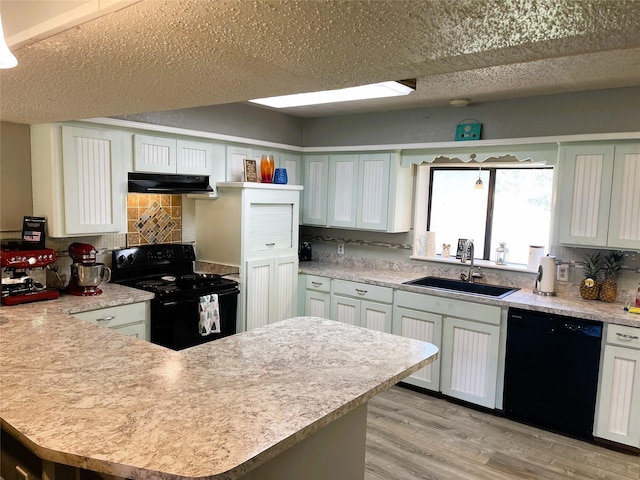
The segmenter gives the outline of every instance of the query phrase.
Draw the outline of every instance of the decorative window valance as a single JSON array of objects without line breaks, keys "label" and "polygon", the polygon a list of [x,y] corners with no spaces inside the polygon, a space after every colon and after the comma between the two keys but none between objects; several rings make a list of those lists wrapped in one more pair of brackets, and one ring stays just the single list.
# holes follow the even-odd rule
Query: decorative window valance
[{"label": "decorative window valance", "polygon": [[436,148],[409,150],[402,150],[401,155],[401,166],[407,167],[413,164],[432,163],[507,162],[513,163],[526,161],[549,165],[553,165],[557,162],[558,144],[546,144],[513,145],[476,147],[472,146],[444,148]]}]

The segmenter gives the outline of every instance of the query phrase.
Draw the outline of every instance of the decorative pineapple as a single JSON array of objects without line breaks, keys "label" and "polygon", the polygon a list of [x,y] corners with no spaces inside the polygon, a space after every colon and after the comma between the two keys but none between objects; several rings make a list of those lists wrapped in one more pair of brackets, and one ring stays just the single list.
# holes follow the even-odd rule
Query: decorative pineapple
[{"label": "decorative pineapple", "polygon": [[582,298],[590,300],[596,300],[599,298],[600,290],[600,283],[598,277],[602,269],[602,261],[601,254],[599,251],[597,254],[585,255],[583,262],[582,261],[584,278],[580,285],[580,294]]},{"label": "decorative pineapple", "polygon": [[623,262],[623,254],[620,252],[610,252],[604,259],[603,265],[602,269],[604,273],[604,279],[600,288],[599,299],[605,302],[614,302],[617,296],[617,285],[616,278]]}]

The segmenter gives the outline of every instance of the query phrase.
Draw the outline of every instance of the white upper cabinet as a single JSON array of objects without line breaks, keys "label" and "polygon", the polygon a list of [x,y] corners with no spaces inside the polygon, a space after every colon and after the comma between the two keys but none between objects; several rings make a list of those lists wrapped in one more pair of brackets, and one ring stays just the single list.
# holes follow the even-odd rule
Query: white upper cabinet
[{"label": "white upper cabinet", "polygon": [[327,226],[327,201],[329,155],[312,154],[314,155],[304,155],[304,186],[302,206],[303,210],[302,217],[303,223],[307,225]]},{"label": "white upper cabinet", "polygon": [[129,147],[130,134],[122,132],[53,124],[31,126],[32,183],[34,215],[43,216],[47,219],[48,236],[59,237],[125,232],[126,184],[126,168],[132,159]]},{"label": "white upper cabinet", "polygon": [[410,168],[400,166],[400,157],[398,153],[341,153],[331,154],[327,161],[327,155],[306,155],[304,184],[305,188],[303,223],[309,225],[391,232],[405,232],[410,230],[412,195],[412,177]]},{"label": "white upper cabinet", "polygon": [[561,148],[559,168],[559,200],[557,212],[558,224],[558,241],[563,244],[640,250],[640,144],[626,144],[592,143],[566,146]]},{"label": "white upper cabinet", "polygon": [[225,145],[179,138],[172,138],[135,134],[134,139],[134,171],[139,172],[178,174],[207,175],[219,181],[223,180]]}]

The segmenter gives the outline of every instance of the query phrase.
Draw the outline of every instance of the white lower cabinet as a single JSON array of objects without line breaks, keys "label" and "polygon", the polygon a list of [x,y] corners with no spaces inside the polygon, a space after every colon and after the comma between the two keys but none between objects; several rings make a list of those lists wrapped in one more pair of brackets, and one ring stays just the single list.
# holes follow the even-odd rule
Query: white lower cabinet
[{"label": "white lower cabinet", "polygon": [[393,290],[389,288],[355,282],[340,280],[332,280],[331,309],[331,319],[354,325],[360,326],[389,333],[391,333]]},{"label": "white lower cabinet", "polygon": [[139,302],[136,303],[94,310],[72,314],[77,318],[93,323],[104,326],[129,336],[134,336],[143,340],[149,340],[149,323],[150,309],[149,302]]},{"label": "white lower cabinet", "polygon": [[248,261],[246,268],[246,329],[248,330],[288,318],[295,317],[297,313],[298,258],[297,256],[271,259],[264,259]]},{"label": "white lower cabinet", "polygon": [[331,310],[331,279],[329,278],[311,275],[307,275],[305,281],[305,315],[323,318],[329,318]]},{"label": "white lower cabinet", "polygon": [[[394,300],[392,333],[402,336],[431,343],[441,349],[442,323],[442,315],[421,311],[421,301],[424,295],[396,290]],[[436,360],[403,380],[403,382],[431,390],[440,391],[440,355]]]},{"label": "white lower cabinet", "polygon": [[606,342],[600,372],[594,431],[594,436],[634,447],[640,448],[640,328],[610,324],[606,324]]},{"label": "white lower cabinet", "polygon": [[443,321],[443,344],[448,347],[442,351],[441,391],[446,395],[489,408],[496,408],[496,397],[500,327],[463,319],[444,316]]}]

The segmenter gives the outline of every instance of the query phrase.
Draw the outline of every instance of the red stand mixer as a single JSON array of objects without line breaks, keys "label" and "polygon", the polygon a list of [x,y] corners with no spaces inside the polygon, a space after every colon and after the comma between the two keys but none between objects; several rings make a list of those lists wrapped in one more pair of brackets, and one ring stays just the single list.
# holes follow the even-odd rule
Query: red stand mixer
[{"label": "red stand mixer", "polygon": [[104,281],[109,283],[111,276],[111,270],[102,263],[96,263],[96,257],[97,251],[92,245],[81,243],[72,243],[68,249],[69,255],[72,260],[70,280],[66,290],[70,295],[85,296],[92,296],[101,294],[103,291],[97,286]]}]

